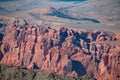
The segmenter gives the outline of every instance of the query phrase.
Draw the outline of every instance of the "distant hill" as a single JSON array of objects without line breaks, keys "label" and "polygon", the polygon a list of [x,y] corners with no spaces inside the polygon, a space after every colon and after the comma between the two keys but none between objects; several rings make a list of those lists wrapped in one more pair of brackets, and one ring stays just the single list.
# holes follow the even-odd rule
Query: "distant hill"
[{"label": "distant hill", "polygon": [[56,1],[60,2],[58,1],[67,2],[78,2],[87,1],[85,0],[48,0],[51,1],[55,1],[58,2]]},{"label": "distant hill", "polygon": [[[72,20],[76,20],[85,21],[89,21],[95,23],[100,23],[100,21],[92,18],[82,17],[81,17],[78,15],[74,13],[67,10],[62,9],[58,9],[58,10],[52,7],[45,7],[37,9],[36,9],[30,12],[29,11],[29,15],[33,16],[34,18],[39,19],[42,17],[47,16],[51,17],[54,16],[60,18]],[[45,17],[44,19],[46,19]],[[34,11],[34,12],[33,13],[33,11]]]}]

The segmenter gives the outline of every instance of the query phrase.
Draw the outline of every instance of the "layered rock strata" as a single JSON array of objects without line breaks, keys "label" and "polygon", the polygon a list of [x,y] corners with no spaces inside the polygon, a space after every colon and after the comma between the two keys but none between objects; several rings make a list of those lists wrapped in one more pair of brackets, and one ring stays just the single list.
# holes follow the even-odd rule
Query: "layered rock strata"
[{"label": "layered rock strata", "polygon": [[94,32],[88,31],[74,30],[61,27],[57,29],[53,29],[47,26],[43,27],[35,26],[34,28],[32,25],[24,26],[8,25],[5,29],[5,31],[0,33],[0,64],[5,64],[14,66],[18,66],[25,67],[29,69],[38,69],[62,75],[75,76],[81,76],[86,74],[91,75],[98,79],[99,80],[119,80],[120,78],[120,50],[120,43],[119,38],[117,38],[115,34],[109,34],[105,32],[95,31]]}]

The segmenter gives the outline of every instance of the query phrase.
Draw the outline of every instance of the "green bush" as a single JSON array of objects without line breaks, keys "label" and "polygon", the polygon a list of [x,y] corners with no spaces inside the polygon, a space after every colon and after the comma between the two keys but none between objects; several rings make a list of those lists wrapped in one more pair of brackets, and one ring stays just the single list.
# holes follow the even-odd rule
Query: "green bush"
[{"label": "green bush", "polygon": [[62,75],[57,75],[53,73],[47,73],[43,71],[35,70],[25,69],[27,68],[14,67],[10,66],[0,65],[0,80],[96,80],[96,79],[90,76],[86,75],[77,77],[73,77],[69,76],[70,77]]}]

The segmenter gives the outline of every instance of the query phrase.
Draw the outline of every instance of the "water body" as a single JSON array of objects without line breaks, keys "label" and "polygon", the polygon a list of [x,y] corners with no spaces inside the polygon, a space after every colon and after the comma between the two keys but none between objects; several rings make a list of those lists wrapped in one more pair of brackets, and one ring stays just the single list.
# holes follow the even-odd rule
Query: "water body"
[{"label": "water body", "polygon": [[19,1],[17,0],[0,0],[0,2],[8,2],[15,1]]},{"label": "water body", "polygon": [[49,1],[61,2],[82,2],[87,0],[51,0]]}]

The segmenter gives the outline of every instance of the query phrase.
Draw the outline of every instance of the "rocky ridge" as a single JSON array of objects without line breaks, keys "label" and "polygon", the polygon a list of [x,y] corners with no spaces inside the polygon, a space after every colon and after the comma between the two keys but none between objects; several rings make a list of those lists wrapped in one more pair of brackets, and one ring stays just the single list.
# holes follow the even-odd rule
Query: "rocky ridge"
[{"label": "rocky ridge", "polygon": [[119,80],[120,78],[120,72],[119,74],[120,68],[119,69],[120,64],[120,44],[119,37],[114,34],[109,34],[105,32],[95,31],[94,32],[88,31],[76,30],[68,29],[64,27],[60,27],[57,29],[53,29],[48,26],[42,26],[44,27],[38,26],[31,26],[33,25],[21,26],[13,24],[6,26],[4,32],[0,32],[0,64],[5,64],[14,66],[18,66],[25,67],[29,69],[38,69],[53,73],[65,75],[70,76],[81,76],[86,74],[91,75],[98,79],[99,80]]}]

